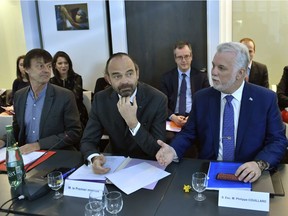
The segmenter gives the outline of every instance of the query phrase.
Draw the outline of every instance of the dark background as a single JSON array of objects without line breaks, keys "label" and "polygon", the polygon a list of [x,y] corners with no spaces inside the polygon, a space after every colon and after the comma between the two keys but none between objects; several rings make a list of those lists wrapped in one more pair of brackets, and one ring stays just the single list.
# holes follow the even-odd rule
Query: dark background
[{"label": "dark background", "polygon": [[173,48],[176,41],[181,40],[187,41],[191,43],[193,51],[193,57],[192,66],[198,69],[207,68],[207,30],[206,7],[206,1],[125,1],[126,22],[127,28],[128,53],[135,59],[139,66],[140,70],[140,80],[153,86],[159,89],[160,80],[162,74],[176,67],[173,54]]}]

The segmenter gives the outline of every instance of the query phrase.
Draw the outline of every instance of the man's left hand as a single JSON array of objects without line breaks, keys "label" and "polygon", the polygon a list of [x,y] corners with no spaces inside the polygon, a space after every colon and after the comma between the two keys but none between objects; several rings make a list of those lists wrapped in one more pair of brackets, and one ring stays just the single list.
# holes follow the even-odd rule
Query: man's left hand
[{"label": "man's left hand", "polygon": [[134,97],[133,104],[133,106],[130,102],[130,97],[121,97],[118,102],[117,104],[118,110],[125,121],[129,128],[134,128],[136,127],[138,122],[137,117],[136,115],[138,106],[137,107],[136,97]]},{"label": "man's left hand", "polygon": [[247,162],[243,164],[237,169],[235,174],[241,182],[242,181],[247,182],[251,182],[251,183],[256,181],[261,175],[261,171],[258,165],[255,161],[250,161],[252,162]]}]

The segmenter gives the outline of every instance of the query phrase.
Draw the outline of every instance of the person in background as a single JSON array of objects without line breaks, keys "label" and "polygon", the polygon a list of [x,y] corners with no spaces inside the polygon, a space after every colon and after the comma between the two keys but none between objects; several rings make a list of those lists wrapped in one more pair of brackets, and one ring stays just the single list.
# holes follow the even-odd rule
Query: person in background
[{"label": "person in background", "polygon": [[287,107],[288,107],[288,66],[285,66],[283,70],[283,73],[280,81],[277,86],[277,90],[278,102],[279,107],[281,111]]},{"label": "person in background", "polygon": [[23,88],[30,85],[29,84],[25,71],[25,70],[23,66],[23,62],[25,57],[25,55],[22,55],[18,57],[16,63],[16,73],[17,77],[14,81],[12,87],[12,93],[10,103],[12,106],[14,97],[16,91]]},{"label": "person in background", "polygon": [[84,129],[88,120],[88,113],[86,108],[84,104],[83,103],[83,96],[82,77],[78,74],[74,72],[72,62],[68,54],[62,51],[58,51],[54,56],[52,62],[53,71],[54,77],[50,78],[50,83],[63,87],[72,91],[73,92],[76,99],[77,106],[80,114],[80,118],[82,125],[83,129]]},{"label": "person in background", "polygon": [[268,70],[266,65],[263,64],[258,62],[254,61],[253,60],[255,53],[255,42],[250,38],[244,38],[240,40],[240,43],[246,45],[249,51],[250,61],[248,66],[247,75],[245,80],[250,82],[251,83],[262,86],[268,88],[269,88]]},{"label": "person in background", "polygon": [[158,143],[161,147],[156,156],[158,162],[162,165],[167,165],[174,161],[181,160],[186,149],[197,140],[201,143],[200,159],[227,161],[234,161],[243,163],[237,170],[235,174],[240,181],[249,182],[255,182],[261,175],[262,171],[276,167],[284,156],[287,146],[287,140],[285,134],[285,130],[278,107],[276,94],[271,90],[245,82],[246,72],[249,62],[249,56],[247,47],[241,43],[235,42],[219,44],[217,50],[212,62],[213,67],[211,72],[213,84],[213,87],[202,90],[196,93],[193,102],[193,107],[186,124],[172,142],[170,146],[159,140]]},{"label": "person in background", "polygon": [[75,149],[79,144],[82,133],[80,118],[74,95],[71,91],[66,89],[49,83],[52,71],[52,56],[46,50],[40,49],[32,49],[25,55],[24,62],[24,66],[30,85],[19,90],[15,93],[14,106],[15,115],[13,117],[13,127],[16,141],[18,141],[22,154],[26,154],[37,150],[54,148],[57,149]]},{"label": "person in background", "polygon": [[[192,48],[190,43],[184,41],[180,41],[175,44],[173,52],[175,61],[177,67],[168,72],[167,72],[162,75],[161,86],[160,90],[167,96],[168,100],[168,114],[169,120],[173,121],[177,125],[181,127],[187,122],[187,117],[189,114],[192,106],[193,100],[193,95],[199,90],[210,86],[208,80],[207,73],[203,72],[191,67],[191,65],[193,58]],[[185,88],[183,93],[184,101],[181,96],[183,87]]]},{"label": "person in background", "polygon": [[92,165],[94,173],[105,173],[109,171],[110,167],[104,167],[105,161],[105,157],[99,154],[98,147],[104,130],[108,133],[110,142],[105,151],[113,154],[133,157],[138,158],[147,158],[154,159],[159,147],[157,143],[157,139],[165,139],[165,124],[167,116],[167,98],[163,93],[152,87],[146,84],[138,82],[139,76],[139,68],[133,59],[127,53],[116,53],[109,58],[106,64],[105,73],[112,88],[108,88],[95,94],[94,97],[91,110],[89,114],[89,119],[81,141],[81,151],[87,163]]},{"label": "person in background", "polygon": [[107,88],[110,87],[109,80],[108,82],[107,75],[104,75],[104,77],[101,77],[97,79],[94,90],[94,94]]}]

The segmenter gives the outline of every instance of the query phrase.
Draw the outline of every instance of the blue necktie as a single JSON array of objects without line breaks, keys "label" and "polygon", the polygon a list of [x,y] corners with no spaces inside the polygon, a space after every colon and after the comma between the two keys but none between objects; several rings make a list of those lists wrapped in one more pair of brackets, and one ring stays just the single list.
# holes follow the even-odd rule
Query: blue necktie
[{"label": "blue necktie", "polygon": [[223,121],[222,135],[223,153],[223,161],[233,161],[234,159],[234,151],[235,147],[234,142],[234,111],[233,106],[231,102],[233,100],[233,96],[231,95],[227,95],[226,97],[225,95],[226,103],[224,108]]},{"label": "blue necktie", "polygon": [[186,112],[186,92],[187,86],[186,81],[185,77],[186,79],[186,74],[182,73],[182,80],[180,88],[179,103],[179,114],[185,116]]}]

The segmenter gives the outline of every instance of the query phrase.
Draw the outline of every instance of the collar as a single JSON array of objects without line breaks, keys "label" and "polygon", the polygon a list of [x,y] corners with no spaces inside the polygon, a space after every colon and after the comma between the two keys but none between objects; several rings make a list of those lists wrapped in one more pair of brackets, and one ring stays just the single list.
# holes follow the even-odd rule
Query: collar
[{"label": "collar", "polygon": [[250,61],[248,65],[248,68],[251,69],[252,63],[254,61]]},{"label": "collar", "polygon": [[[236,91],[231,94],[234,98],[235,99],[240,102],[242,97],[243,90],[245,82],[243,81],[241,85]],[[230,95],[228,94],[226,94],[221,92],[221,100],[223,100],[223,99],[226,95]]]},{"label": "collar", "polygon": [[[135,91],[133,93],[130,97],[130,102],[133,103],[134,97],[135,97],[137,93],[137,88],[139,87],[136,87]],[[121,98],[122,96],[118,94],[118,97]]]},{"label": "collar", "polygon": [[181,77],[183,73],[185,73],[187,77],[191,78],[190,77],[190,76],[191,68],[190,68],[185,72],[183,72],[178,68],[177,69],[178,73],[178,77]]}]

